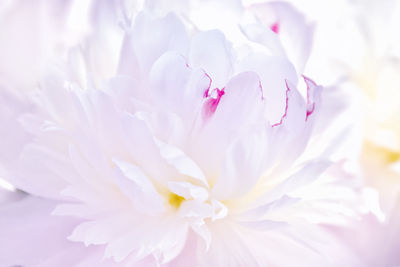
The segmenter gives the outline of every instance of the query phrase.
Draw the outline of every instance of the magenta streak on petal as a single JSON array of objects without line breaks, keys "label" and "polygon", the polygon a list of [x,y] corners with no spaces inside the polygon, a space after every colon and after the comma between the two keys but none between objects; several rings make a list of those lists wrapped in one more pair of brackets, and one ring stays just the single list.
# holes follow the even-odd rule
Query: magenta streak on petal
[{"label": "magenta streak on petal", "polygon": [[216,88],[212,91],[217,93],[216,98],[210,97],[207,99],[206,100],[203,106],[203,118],[206,120],[210,118],[215,112],[217,108],[221,98],[225,93],[224,90],[224,88],[220,90],[217,88]]},{"label": "magenta streak on petal", "polygon": [[312,95],[314,91],[312,93],[311,91],[310,84],[315,87],[318,85],[312,80],[304,75],[302,75],[303,78],[306,84],[307,88],[307,108],[306,121],[310,115],[314,112],[315,108],[315,102],[313,102],[310,100],[310,96]]},{"label": "magenta streak on petal", "polygon": [[280,25],[278,20],[277,22],[273,23],[270,27],[270,28],[274,33],[279,34],[280,29]]},{"label": "magenta streak on petal", "polygon": [[290,87],[289,87],[286,79],[285,78],[286,89],[287,87],[286,94],[286,102],[285,111],[279,122],[272,125],[272,127],[274,127],[278,126],[282,124],[284,119],[287,115],[289,101],[289,97]]},{"label": "magenta streak on petal", "polygon": [[314,112],[315,107],[315,103],[313,103],[311,109],[307,109],[306,120],[307,120],[310,115]]},{"label": "magenta streak on petal", "polygon": [[204,91],[203,98],[205,98],[209,97],[209,88],[208,88]]},{"label": "magenta streak on petal", "polygon": [[205,91],[203,95],[203,98],[205,98],[209,97],[209,92],[211,87],[212,81],[211,77],[203,70],[205,75],[209,80],[209,84],[207,89]]}]

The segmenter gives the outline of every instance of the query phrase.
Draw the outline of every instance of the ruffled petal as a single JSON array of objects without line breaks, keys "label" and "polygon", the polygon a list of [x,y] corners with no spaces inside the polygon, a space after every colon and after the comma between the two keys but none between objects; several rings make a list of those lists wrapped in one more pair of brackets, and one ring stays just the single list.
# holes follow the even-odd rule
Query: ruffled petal
[{"label": "ruffled petal", "polygon": [[147,14],[141,13],[137,15],[135,20],[131,35],[127,36],[130,40],[130,45],[133,50],[140,69],[140,73],[141,77],[147,74],[154,62],[166,51],[175,51],[182,55],[186,55],[189,47],[189,40],[184,26],[181,22],[175,15],[171,13],[161,19],[153,19]]},{"label": "ruffled petal", "polygon": [[233,55],[231,49],[231,44],[227,42],[224,35],[220,32],[216,30],[204,32],[198,33],[192,38],[188,57],[189,61],[189,66],[195,68],[203,68],[210,76],[212,80],[211,86],[214,88],[222,88],[225,86],[233,72]]},{"label": "ruffled petal", "polygon": [[225,157],[221,173],[212,190],[212,193],[217,199],[222,200],[232,199],[240,197],[252,189],[259,180],[265,165],[268,146],[267,141],[268,141],[266,127],[257,130],[242,137],[228,147]]},{"label": "ruffled petal", "polygon": [[162,198],[157,191],[154,186],[145,174],[138,167],[133,165],[129,163],[114,159],[113,161],[117,167],[116,172],[117,177],[116,182],[120,189],[132,202],[135,208],[145,213],[152,214],[160,214],[165,210],[164,206],[164,202]]},{"label": "ruffled petal", "polygon": [[192,128],[195,120],[200,112],[205,92],[210,89],[211,83],[211,79],[202,69],[193,69],[188,66],[184,57],[174,52],[168,52],[159,58],[154,64],[150,73],[150,80],[152,87],[152,95],[155,103],[159,109],[175,113],[181,117],[185,123],[188,130]]},{"label": "ruffled petal", "polygon": [[285,110],[286,104],[286,91],[287,89],[285,81],[289,81],[296,85],[298,80],[296,72],[291,62],[284,57],[274,56],[270,56],[260,53],[251,53],[238,63],[237,69],[240,71],[253,71],[259,75],[260,79],[260,84],[266,104],[266,115],[271,124],[278,123]]},{"label": "ruffled petal", "polygon": [[[269,3],[263,3],[251,5],[249,8],[265,26],[270,28],[271,32],[277,35],[290,61],[294,63],[296,70],[299,75],[303,72],[307,61],[311,51],[311,45],[313,36],[314,26],[306,21],[306,18],[289,3],[281,2],[273,2]],[[268,46],[269,42],[264,42],[262,43]],[[268,33],[260,33],[265,35]],[[266,28],[265,31],[269,31]]]},{"label": "ruffled petal", "polygon": [[[203,125],[199,125],[197,131],[193,133],[194,137],[189,151],[197,151],[191,155],[201,167],[205,166],[204,170],[209,180],[214,182],[219,174],[220,167],[222,166],[222,161],[225,156],[225,152],[229,144],[235,140],[242,134],[244,134],[255,126],[264,125],[265,103],[262,97],[262,93],[258,76],[252,72],[245,72],[238,75],[231,79],[224,90],[225,94],[222,95],[214,113],[210,117],[205,119]],[[203,108],[209,108],[206,102]]]}]

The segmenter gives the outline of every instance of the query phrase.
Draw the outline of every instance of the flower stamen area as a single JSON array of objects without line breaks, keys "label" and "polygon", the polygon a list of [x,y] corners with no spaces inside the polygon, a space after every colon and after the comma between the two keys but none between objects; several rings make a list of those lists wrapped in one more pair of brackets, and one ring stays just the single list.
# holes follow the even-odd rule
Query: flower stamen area
[{"label": "flower stamen area", "polygon": [[179,208],[181,204],[185,199],[185,198],[174,193],[170,192],[168,196],[168,203],[173,207],[177,209]]}]

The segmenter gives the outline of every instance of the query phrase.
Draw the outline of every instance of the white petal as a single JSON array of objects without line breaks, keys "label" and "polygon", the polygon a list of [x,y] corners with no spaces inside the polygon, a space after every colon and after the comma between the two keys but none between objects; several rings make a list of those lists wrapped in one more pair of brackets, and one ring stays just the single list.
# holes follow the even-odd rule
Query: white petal
[{"label": "white petal", "polygon": [[296,189],[310,184],[316,180],[332,163],[328,161],[316,161],[307,163],[298,171],[283,181],[277,186],[273,189],[267,193],[258,200],[261,203],[268,203],[275,200],[280,198],[286,194],[288,194],[292,192]]},{"label": "white petal", "polygon": [[136,18],[132,32],[131,39],[131,45],[134,49],[137,61],[142,71],[142,75],[147,73],[150,69],[153,63],[166,51],[175,51],[183,55],[186,55],[189,41],[184,26],[178,18],[174,15],[172,13],[161,19],[153,19],[148,15],[144,13],[140,13]]},{"label": "white petal", "polygon": [[238,71],[253,71],[258,74],[260,79],[265,101],[266,102],[267,118],[272,124],[278,122],[285,110],[286,104],[286,92],[287,88],[285,82],[285,80],[291,81],[292,83],[297,84],[297,74],[292,64],[285,57],[273,56],[269,56],[262,53],[252,53],[245,56],[238,64]]},{"label": "white petal", "polygon": [[264,112],[263,92],[260,86],[260,78],[255,72],[243,72],[233,77],[226,86],[224,91],[225,93],[222,97],[213,119],[219,123],[231,130],[239,125],[244,125],[252,123],[258,123],[263,118]]},{"label": "white petal", "polygon": [[158,256],[159,261],[165,261],[170,260],[175,257],[182,250],[185,243],[187,232],[187,225],[174,219],[173,220],[166,218],[161,220],[158,218],[156,222],[153,218],[146,221],[136,222],[133,230],[110,243],[107,247],[105,253],[105,258],[113,257],[115,261],[119,262],[130,256],[136,261],[140,260],[153,253]]},{"label": "white petal", "polygon": [[164,205],[164,200],[157,191],[154,186],[145,174],[138,167],[127,162],[122,161],[117,159],[113,159],[113,161],[116,165],[118,169],[116,169],[116,181],[119,188],[132,202],[136,209],[149,214],[159,214],[165,210]]},{"label": "white petal", "polygon": [[79,242],[83,242],[85,246],[94,245],[106,244],[115,239],[119,237],[123,233],[129,230],[131,222],[126,214],[120,215],[109,214],[112,216],[104,218],[82,223],[75,227],[72,233],[68,238],[68,240]]},{"label": "white petal", "polygon": [[212,236],[206,224],[202,224],[194,223],[195,224],[191,224],[191,226],[192,230],[198,234],[204,241],[205,242],[206,252],[209,248],[212,240]]},{"label": "white petal", "polygon": [[151,131],[153,136],[157,136],[158,140],[160,140],[166,143],[179,147],[181,147],[185,145],[187,137],[187,129],[185,123],[189,122],[184,120],[180,117],[174,113],[164,111],[144,112],[140,111],[135,113],[135,115],[141,118],[146,124]]},{"label": "white petal", "polygon": [[284,195],[278,199],[268,203],[264,205],[256,206],[255,208],[251,209],[248,210],[240,214],[239,217],[241,220],[250,221],[259,220],[265,218],[270,218],[276,214],[276,213],[283,212],[285,211],[287,207],[293,207],[293,205],[301,200],[300,198],[296,198],[290,197],[286,195]]},{"label": "white petal", "polygon": [[167,162],[173,166],[182,174],[187,175],[197,180],[207,187],[208,187],[208,183],[204,174],[195,162],[182,151],[180,149],[169,144],[164,143],[158,140],[157,139],[157,144],[160,150],[161,155]]},{"label": "white petal", "polygon": [[266,158],[267,140],[265,128],[260,130],[256,130],[252,133],[245,135],[228,147],[220,176],[216,182],[212,190],[212,195],[218,199],[223,200],[242,196],[244,194],[254,187],[261,175]]},{"label": "white petal", "polygon": [[205,201],[209,198],[208,192],[205,188],[198,186],[196,186],[188,182],[169,182],[168,184],[168,188],[169,188],[171,192],[175,193],[175,194],[183,197],[186,199],[192,199],[200,201]]},{"label": "white petal", "polygon": [[264,220],[260,221],[251,221],[241,222],[239,223],[245,227],[251,228],[252,230],[263,231],[268,231],[273,230],[279,227],[284,227],[288,225],[286,222],[273,221],[269,220]]},{"label": "white petal", "polygon": [[[314,26],[308,23],[303,15],[288,3],[282,2],[273,2],[269,3],[262,3],[253,5],[248,8],[255,13],[258,18],[266,28],[268,27],[272,28],[274,24],[277,24],[279,30],[276,34],[280,41],[291,62],[295,64],[298,75],[302,73],[311,51],[311,46],[313,35]],[[264,42],[262,43],[268,46],[269,42]]]},{"label": "white petal", "polygon": [[202,69],[193,69],[188,66],[184,57],[183,56],[173,52],[167,52],[154,63],[150,73],[150,79],[152,87],[152,94],[156,105],[161,109],[165,109],[170,112],[174,112],[182,118],[187,126],[188,129],[193,126],[194,121],[200,112],[204,94],[210,87],[211,81],[209,76]]},{"label": "white petal", "polygon": [[228,209],[224,204],[217,200],[213,199],[212,198],[211,205],[212,203],[213,213],[212,219],[213,221],[216,220],[221,219],[227,216],[228,214]]},{"label": "white petal", "polygon": [[211,217],[213,213],[212,206],[207,203],[196,200],[189,200],[182,202],[182,203],[179,210],[179,215],[186,218],[190,218],[196,223],[204,223],[203,220],[204,218]]},{"label": "white petal", "polygon": [[[9,176],[14,186],[22,190],[30,193],[34,195],[57,199],[62,199],[60,192],[68,185],[67,181],[69,176],[75,176],[76,175],[64,155],[57,152],[35,144],[25,146],[18,163],[18,168]],[[39,162],[45,163],[47,164],[36,164]]]},{"label": "white petal", "polygon": [[[237,139],[240,135],[249,131],[253,127],[257,127],[261,125],[265,125],[264,111],[265,103],[262,99],[262,93],[258,77],[255,73],[249,72],[239,74],[230,80],[224,91],[225,92],[221,97],[218,105],[213,113],[206,113],[212,115],[208,118],[204,118],[204,125],[199,127],[193,134],[195,136],[190,144],[190,151],[197,152],[191,154],[205,172],[209,181],[214,182],[219,175],[219,171],[225,157],[225,152],[230,143]],[[209,108],[206,104],[203,108]]]},{"label": "white petal", "polygon": [[189,66],[196,68],[203,68],[210,76],[212,80],[212,88],[223,88],[226,84],[233,71],[233,67],[232,63],[233,57],[231,49],[231,44],[227,42],[223,34],[216,30],[213,31],[201,32],[195,35],[192,39],[188,59],[189,57]]},{"label": "white petal", "polygon": [[140,166],[144,173],[145,173],[155,181],[166,186],[167,180],[177,176],[178,174],[172,167],[167,164],[160,154],[160,150],[154,140],[154,137],[144,120],[137,114],[133,115],[126,113],[122,117],[122,124],[126,143],[124,143],[125,147],[129,152],[129,156],[122,158],[128,160],[138,166]]}]

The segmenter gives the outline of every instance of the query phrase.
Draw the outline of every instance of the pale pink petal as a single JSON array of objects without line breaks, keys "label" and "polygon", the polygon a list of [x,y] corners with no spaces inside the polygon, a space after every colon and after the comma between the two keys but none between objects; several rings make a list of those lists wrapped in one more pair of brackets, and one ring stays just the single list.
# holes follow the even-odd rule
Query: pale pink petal
[{"label": "pale pink petal", "polygon": [[182,249],[185,243],[187,232],[187,225],[175,219],[167,218],[162,218],[162,227],[153,228],[155,223],[160,223],[159,219],[155,220],[150,218],[146,221],[141,221],[137,220],[135,224],[135,228],[130,231],[129,232],[108,244],[105,253],[105,257],[113,257],[115,261],[119,262],[125,259],[129,256],[138,261],[154,253],[160,262],[165,262],[170,260],[176,256]]},{"label": "pale pink petal", "polygon": [[0,177],[6,171],[1,169],[4,167],[9,167],[6,165],[14,164],[23,149],[24,145],[31,141],[31,135],[23,130],[23,128],[19,122],[22,115],[32,110],[33,109],[33,105],[27,101],[24,97],[0,85],[0,125],[1,123],[0,132],[1,139],[0,146],[0,157],[1,161],[0,168]]},{"label": "pale pink petal", "polygon": [[150,73],[150,80],[152,87],[151,91],[154,101],[160,109],[175,113],[181,117],[184,121],[188,130],[192,127],[197,116],[200,112],[204,93],[211,88],[211,78],[201,69],[193,69],[187,65],[185,58],[181,55],[172,52],[168,52],[159,58],[154,64]]},{"label": "pale pink petal", "polygon": [[[201,167],[208,166],[205,169],[208,179],[212,181],[216,179],[225,156],[225,150],[231,142],[246,131],[247,127],[258,125],[263,125],[263,121],[265,109],[265,103],[262,97],[262,93],[258,76],[252,72],[246,72],[237,75],[231,79],[224,90],[225,94],[222,96],[216,109],[209,119],[204,122],[204,126],[199,129],[195,136],[196,138],[191,145],[196,152],[193,157]],[[205,108],[209,108],[206,104]]]},{"label": "pale pink petal", "polygon": [[266,3],[255,4],[249,7],[250,10],[255,13],[258,18],[263,22],[265,27],[273,28],[275,24],[275,29],[277,29],[277,25],[279,25],[279,31],[277,34],[285,50],[290,61],[294,63],[297,73],[299,74],[303,73],[305,65],[311,52],[311,42],[312,44],[314,26],[307,22],[306,18],[289,3],[281,2],[272,2]]},{"label": "pale pink petal", "polygon": [[162,198],[156,190],[154,186],[145,174],[138,167],[126,162],[115,159],[112,160],[116,165],[118,169],[116,169],[116,182],[120,189],[132,202],[135,208],[145,213],[152,214],[158,214],[162,213],[165,209],[164,202]]},{"label": "pale pink petal", "polygon": [[[160,150],[156,144],[151,132],[147,126],[145,121],[137,113],[136,115],[124,114],[122,117],[123,130],[126,135],[127,141],[126,146],[129,150],[131,159],[134,164],[141,166],[143,171],[156,181],[165,184],[168,177],[172,178],[172,176],[176,177],[176,171],[166,163],[160,154]],[[157,168],[153,168],[156,164]]]},{"label": "pale pink petal", "polygon": [[153,135],[153,136],[157,136],[158,140],[180,148],[184,147],[186,140],[186,135],[188,131],[191,131],[186,127],[188,126],[182,118],[175,113],[164,111],[145,112],[141,111],[136,113],[141,119],[145,121],[147,126]]},{"label": "pale pink petal", "polygon": [[326,170],[332,162],[326,161],[317,161],[313,162],[310,162],[302,166],[300,170],[284,179],[280,184],[265,194],[256,201],[262,203],[270,203],[283,197],[287,194],[300,187],[306,186],[310,184],[318,178],[320,174]]},{"label": "pale pink petal", "polygon": [[195,68],[203,68],[210,76],[212,80],[212,87],[222,88],[225,86],[233,72],[233,55],[231,49],[231,44],[227,41],[222,33],[216,30],[203,32],[197,34],[192,38],[188,57],[189,61],[189,66]]},{"label": "pale pink petal", "polygon": [[185,245],[181,252],[177,257],[167,264],[166,263],[166,267],[183,267],[192,266],[196,264],[197,260],[196,258],[197,254],[197,249],[198,235],[196,234],[191,230],[188,234]]},{"label": "pale pink petal", "polygon": [[294,84],[296,84],[298,80],[296,72],[291,62],[284,57],[272,56],[267,56],[261,53],[253,53],[246,56],[243,60],[239,62],[237,68],[241,71],[254,71],[259,75],[267,110],[267,117],[271,124],[278,123],[285,110],[286,102],[286,91],[287,89],[285,81],[290,81]]},{"label": "pale pink petal", "polygon": [[242,125],[242,126],[260,122],[264,117],[265,105],[262,88],[260,86],[260,80],[258,75],[254,72],[243,72],[233,77],[226,85],[224,91],[225,93],[220,102],[214,115],[209,127],[226,127],[226,131],[234,131],[238,125]]},{"label": "pale pink petal", "polygon": [[161,156],[172,166],[175,167],[178,172],[182,174],[190,177],[200,182],[205,186],[208,187],[208,183],[205,176],[203,172],[195,162],[182,151],[178,148],[160,141],[156,141],[160,151]]},{"label": "pale pink petal", "polygon": [[[0,242],[1,246],[0,255],[0,265],[5,266],[13,266],[17,265],[28,266],[39,264],[49,258],[63,251],[72,247],[74,245],[65,238],[72,229],[73,225],[77,223],[77,220],[52,216],[50,215],[52,211],[57,203],[52,201],[34,197],[26,196],[21,199],[5,204],[0,204]],[[51,228],[51,233],[48,232]]]},{"label": "pale pink petal", "polygon": [[168,185],[169,190],[173,193],[180,196],[184,197],[186,200],[191,199],[195,199],[201,201],[205,201],[209,198],[208,192],[205,188],[198,186],[196,186],[188,182],[169,182]]},{"label": "pale pink petal", "polygon": [[68,236],[68,240],[76,242],[83,242],[85,246],[107,244],[111,241],[120,236],[124,233],[130,229],[130,225],[133,223],[129,216],[125,214],[120,215],[110,214],[110,216],[106,218],[80,223],[78,226],[74,228],[70,235]]},{"label": "pale pink petal", "polygon": [[[46,148],[31,144],[25,147],[24,151],[21,153],[19,163],[13,167],[16,168],[7,175],[14,186],[22,190],[38,196],[56,199],[61,199],[64,197],[59,194],[68,184],[64,178],[71,176],[75,176],[76,174],[71,168],[65,156],[57,153]],[[39,162],[47,162],[47,164],[36,164]]]},{"label": "pale pink petal", "polygon": [[[138,63],[141,69],[141,74],[146,74],[150,69],[153,63],[166,51],[175,51],[183,55],[187,55],[189,40],[186,34],[186,30],[180,20],[174,15],[172,13],[161,19],[153,19],[148,15],[144,13],[140,13],[135,20],[130,41],[132,47]],[[152,31],[152,35],[148,33]]]},{"label": "pale pink petal", "polygon": [[220,200],[230,199],[239,197],[246,193],[256,185],[263,171],[268,147],[265,127],[260,129],[255,130],[253,133],[247,134],[229,146],[226,152],[225,158],[220,176],[217,180],[212,190],[212,194]]}]

